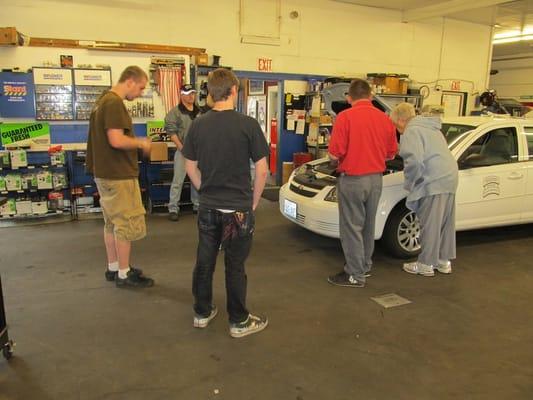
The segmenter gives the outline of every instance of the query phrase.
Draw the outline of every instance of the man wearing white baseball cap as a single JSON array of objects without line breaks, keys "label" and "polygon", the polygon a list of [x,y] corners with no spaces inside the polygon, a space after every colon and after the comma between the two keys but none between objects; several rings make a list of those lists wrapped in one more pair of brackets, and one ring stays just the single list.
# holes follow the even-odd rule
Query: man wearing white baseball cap
[{"label": "man wearing white baseball cap", "polygon": [[[195,103],[196,91],[192,85],[187,84],[182,86],[180,93],[180,103],[175,107],[169,111],[165,118],[165,129],[167,133],[176,146],[176,152],[174,158],[174,172],[173,179],[170,190],[170,197],[168,207],[170,221],[178,221],[179,217],[179,204],[184,180],[186,175],[185,166],[185,161],[181,152],[192,121],[197,117],[200,111],[199,107]],[[198,195],[192,184],[191,186],[191,201],[195,212],[198,208]]]}]

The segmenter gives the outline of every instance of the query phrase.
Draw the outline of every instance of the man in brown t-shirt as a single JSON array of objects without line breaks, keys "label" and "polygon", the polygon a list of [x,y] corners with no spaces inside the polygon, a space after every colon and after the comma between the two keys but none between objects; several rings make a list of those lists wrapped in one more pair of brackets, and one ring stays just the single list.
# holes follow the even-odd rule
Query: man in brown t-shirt
[{"label": "man in brown t-shirt", "polygon": [[115,281],[117,287],[153,287],[153,280],[143,275],[141,270],[130,267],[131,242],[142,238],[147,234],[144,220],[145,210],[142,203],[138,180],[138,149],[142,150],[147,156],[150,152],[152,142],[147,138],[137,138],[133,131],[132,121],[123,103],[124,99],[133,100],[142,94],[148,79],[146,73],[138,66],[130,66],[123,71],[117,84],[98,99],[91,113],[87,146],[86,170],[93,174],[99,194],[105,222],[104,235],[108,264],[105,276],[108,281]]}]

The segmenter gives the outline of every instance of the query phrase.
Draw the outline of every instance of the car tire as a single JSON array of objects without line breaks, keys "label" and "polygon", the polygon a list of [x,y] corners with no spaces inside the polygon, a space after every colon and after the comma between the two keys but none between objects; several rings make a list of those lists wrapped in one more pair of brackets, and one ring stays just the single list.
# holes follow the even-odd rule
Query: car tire
[{"label": "car tire", "polygon": [[420,226],[419,221],[414,212],[406,208],[404,204],[400,204],[393,209],[387,221],[382,238],[382,241],[387,251],[392,255],[396,257],[406,259],[416,257],[420,252],[420,240],[419,242]]}]

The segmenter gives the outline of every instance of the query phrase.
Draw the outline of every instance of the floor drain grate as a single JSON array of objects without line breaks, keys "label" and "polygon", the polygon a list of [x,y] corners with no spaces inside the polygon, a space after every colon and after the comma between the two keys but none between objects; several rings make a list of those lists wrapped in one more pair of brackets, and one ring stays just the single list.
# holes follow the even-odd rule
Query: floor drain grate
[{"label": "floor drain grate", "polygon": [[390,308],[399,306],[411,303],[411,301],[398,295],[393,293],[388,293],[390,294],[386,294],[374,297],[371,297],[371,299],[385,308]]}]

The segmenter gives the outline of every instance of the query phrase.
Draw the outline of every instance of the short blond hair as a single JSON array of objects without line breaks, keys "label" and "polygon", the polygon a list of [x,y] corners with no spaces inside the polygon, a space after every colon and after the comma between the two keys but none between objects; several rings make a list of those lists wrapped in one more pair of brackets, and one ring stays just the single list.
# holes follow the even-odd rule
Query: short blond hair
[{"label": "short blond hair", "polygon": [[416,112],[414,107],[411,103],[403,102],[394,107],[390,114],[390,117],[393,122],[396,123],[400,120],[404,120],[406,121],[416,116]]},{"label": "short blond hair", "polygon": [[128,66],[121,74],[119,79],[119,83],[122,83],[130,79],[134,80],[135,82],[139,82],[143,80],[148,80],[148,76],[147,76],[146,72],[139,67],[134,65],[130,66]]}]

